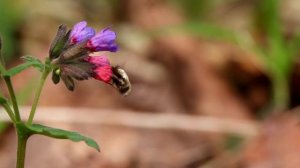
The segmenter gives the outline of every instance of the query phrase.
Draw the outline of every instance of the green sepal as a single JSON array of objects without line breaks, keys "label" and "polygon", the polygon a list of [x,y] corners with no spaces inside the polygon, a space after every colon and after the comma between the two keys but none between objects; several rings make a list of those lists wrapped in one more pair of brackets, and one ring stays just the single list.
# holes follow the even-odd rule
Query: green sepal
[{"label": "green sepal", "polygon": [[61,78],[68,90],[73,91],[74,91],[75,87],[75,83],[73,79],[69,76],[64,74],[61,74]]},{"label": "green sepal", "polygon": [[63,50],[68,41],[70,32],[71,31],[67,31],[67,26],[63,24],[59,26],[56,37],[54,39],[51,44],[49,52],[49,56],[50,60],[52,60],[58,58],[60,54]]},{"label": "green sepal", "polygon": [[58,139],[68,139],[72,141],[77,142],[83,141],[89,146],[95,149],[100,152],[100,149],[97,143],[97,142],[90,138],[82,135],[76,132],[70,131],[54,128],[49,127],[37,124],[27,125],[23,123],[17,123],[16,126],[19,134],[20,132],[24,137],[29,136],[36,134],[42,135]]}]

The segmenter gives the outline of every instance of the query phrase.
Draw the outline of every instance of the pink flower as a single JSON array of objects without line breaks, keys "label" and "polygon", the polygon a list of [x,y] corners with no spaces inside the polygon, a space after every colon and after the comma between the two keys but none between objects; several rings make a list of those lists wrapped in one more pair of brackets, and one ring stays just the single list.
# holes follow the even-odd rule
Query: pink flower
[{"label": "pink flower", "polygon": [[107,57],[103,56],[88,56],[85,60],[90,63],[93,64],[93,73],[92,77],[98,80],[102,81],[106,83],[109,83],[113,74],[112,69],[112,68],[109,61]]}]

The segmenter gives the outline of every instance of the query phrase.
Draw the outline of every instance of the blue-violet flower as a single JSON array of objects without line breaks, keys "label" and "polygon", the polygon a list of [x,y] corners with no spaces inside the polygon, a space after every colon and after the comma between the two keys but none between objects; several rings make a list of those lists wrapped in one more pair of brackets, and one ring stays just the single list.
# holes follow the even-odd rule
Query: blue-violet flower
[{"label": "blue-violet flower", "polygon": [[89,27],[87,27],[87,23],[86,21],[82,21],[78,23],[74,25],[74,26],[70,33],[70,43],[72,44],[76,44],[89,39],[94,36],[95,36],[95,30],[93,28]]},{"label": "blue-violet flower", "polygon": [[116,33],[110,30],[110,28],[105,28],[95,35],[95,36],[88,40],[87,44],[87,48],[89,48],[91,52],[104,51],[116,52],[118,49],[118,47],[116,43],[115,44],[116,37]]}]

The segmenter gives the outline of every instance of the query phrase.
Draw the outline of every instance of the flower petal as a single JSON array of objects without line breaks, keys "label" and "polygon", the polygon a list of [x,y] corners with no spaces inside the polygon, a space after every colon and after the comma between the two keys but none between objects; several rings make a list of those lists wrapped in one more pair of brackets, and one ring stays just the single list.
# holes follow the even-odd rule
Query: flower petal
[{"label": "flower petal", "polygon": [[83,30],[81,29],[83,29],[87,26],[87,22],[86,21],[82,21],[74,25],[70,35],[71,37],[77,34],[81,31]]},{"label": "flower petal", "polygon": [[105,56],[89,56],[86,58],[86,62],[87,61],[97,66],[101,66],[110,65],[110,63],[107,57]]},{"label": "flower petal", "polygon": [[100,66],[94,69],[94,74],[95,72],[94,78],[98,80],[100,80],[107,83],[110,81],[113,73],[112,72],[112,67],[108,65],[104,65],[106,66]]},{"label": "flower petal", "polygon": [[87,44],[87,48],[89,48],[92,52],[103,51],[107,51],[116,52],[118,49],[118,47],[116,43],[115,42],[116,38],[116,34],[115,32],[110,30],[109,28],[106,28],[102,30],[89,40]]},{"label": "flower petal", "polygon": [[86,21],[82,21],[82,22],[77,23],[73,28],[70,35],[70,43],[73,44],[77,44],[81,42],[85,41],[89,39],[95,35],[95,30],[93,28],[89,27],[87,27],[87,23]]}]

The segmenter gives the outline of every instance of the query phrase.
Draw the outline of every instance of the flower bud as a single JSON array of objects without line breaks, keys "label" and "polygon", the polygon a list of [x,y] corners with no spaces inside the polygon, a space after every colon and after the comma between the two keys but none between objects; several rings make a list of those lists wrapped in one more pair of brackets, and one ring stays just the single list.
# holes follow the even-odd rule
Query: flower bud
[{"label": "flower bud", "polygon": [[54,70],[53,71],[52,76],[52,80],[54,84],[58,84],[60,81],[60,69],[59,68]]}]

